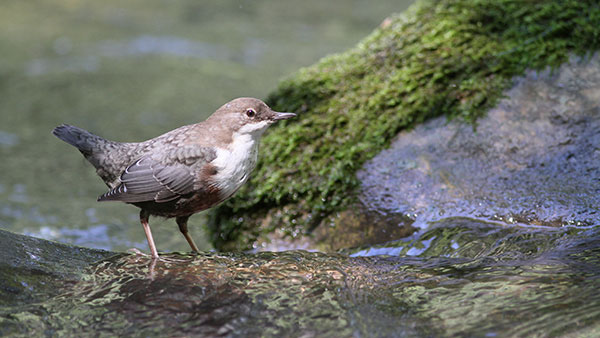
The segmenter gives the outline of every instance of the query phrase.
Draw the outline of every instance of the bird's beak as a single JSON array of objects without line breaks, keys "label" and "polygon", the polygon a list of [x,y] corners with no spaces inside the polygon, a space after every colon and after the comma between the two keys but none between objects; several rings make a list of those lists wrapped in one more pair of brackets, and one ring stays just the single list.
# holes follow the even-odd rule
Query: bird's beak
[{"label": "bird's beak", "polygon": [[275,121],[284,120],[292,118],[297,116],[296,114],[287,112],[273,112],[273,115],[272,120]]}]

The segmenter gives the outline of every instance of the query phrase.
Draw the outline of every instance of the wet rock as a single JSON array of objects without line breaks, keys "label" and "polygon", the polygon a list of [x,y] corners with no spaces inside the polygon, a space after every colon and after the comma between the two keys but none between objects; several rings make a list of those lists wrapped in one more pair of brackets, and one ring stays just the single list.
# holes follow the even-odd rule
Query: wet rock
[{"label": "wet rock", "polygon": [[409,131],[400,132],[389,148],[367,163],[358,174],[362,183],[361,200],[369,210],[379,213],[397,213],[409,216],[415,226],[426,227],[428,223],[445,217],[466,216],[519,224],[554,226],[599,224],[600,217],[600,54],[588,59],[572,58],[570,62],[553,71],[528,72],[526,76],[516,79],[513,88],[506,92],[503,100],[473,127],[460,121],[448,121],[442,117],[431,120]]},{"label": "wet rock", "polygon": [[[370,247],[348,255],[316,253],[303,251],[185,255],[176,253],[163,255],[158,262],[136,254],[119,254],[90,265],[75,280],[66,273],[43,300],[10,306],[0,306],[0,334],[20,336],[211,336],[244,337],[264,336],[339,337],[471,336],[594,335],[600,331],[600,312],[600,228],[541,228],[506,226],[465,218],[447,218],[439,221],[424,233],[380,247]],[[78,271],[92,255],[71,253],[77,268],[70,267],[71,259],[58,264],[55,268],[62,271]],[[41,254],[64,251],[64,246],[42,240]]]},{"label": "wet rock", "polygon": [[80,277],[84,269],[91,263],[108,257],[115,254],[107,251],[82,248],[49,241],[12,233],[0,229],[0,306],[12,306],[39,301],[55,295],[57,285],[62,285],[66,280],[75,281]]},{"label": "wet rock", "polygon": [[389,147],[367,162],[356,174],[361,183],[356,204],[329,217],[307,236],[290,237],[281,231],[275,231],[258,240],[256,248],[270,250],[297,248],[331,251],[348,248],[378,244],[408,236],[420,229],[426,229],[430,223],[449,217],[469,217],[505,223],[539,226],[594,225],[600,221],[600,54],[584,59],[574,57],[560,68],[541,72],[529,71],[526,76],[515,79],[513,88],[505,92],[505,98],[474,126],[459,119],[449,121],[444,116],[432,119],[410,130],[400,132]]},{"label": "wet rock", "polygon": [[259,238],[255,244],[255,249],[276,251],[296,249],[317,250],[328,252],[333,252],[343,249],[353,248],[384,243],[394,239],[403,238],[415,233],[418,229],[412,225],[414,221],[410,216],[382,209],[368,208],[364,203],[356,203],[351,207],[328,218],[308,234],[304,234],[296,231],[292,237],[283,229],[277,229],[263,238]]}]

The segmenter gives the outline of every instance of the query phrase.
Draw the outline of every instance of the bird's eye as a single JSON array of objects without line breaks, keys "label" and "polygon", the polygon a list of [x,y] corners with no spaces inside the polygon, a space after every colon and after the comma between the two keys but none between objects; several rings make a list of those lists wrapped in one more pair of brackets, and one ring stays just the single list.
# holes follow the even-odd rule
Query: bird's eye
[{"label": "bird's eye", "polygon": [[255,110],[250,108],[246,110],[246,115],[251,118],[255,116],[256,114]]}]

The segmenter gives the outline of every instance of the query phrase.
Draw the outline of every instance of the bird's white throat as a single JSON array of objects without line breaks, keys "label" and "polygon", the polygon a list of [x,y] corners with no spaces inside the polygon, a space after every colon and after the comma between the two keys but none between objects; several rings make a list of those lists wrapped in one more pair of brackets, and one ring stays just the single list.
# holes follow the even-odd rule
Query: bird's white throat
[{"label": "bird's white throat", "polygon": [[258,149],[260,138],[268,126],[268,122],[264,121],[262,122],[249,124],[245,125],[233,134],[231,144],[226,148],[217,148],[217,158],[212,162],[217,168],[217,173],[215,178],[215,182],[220,192],[222,199],[228,198],[236,192],[247,180],[257,161],[258,155]]}]

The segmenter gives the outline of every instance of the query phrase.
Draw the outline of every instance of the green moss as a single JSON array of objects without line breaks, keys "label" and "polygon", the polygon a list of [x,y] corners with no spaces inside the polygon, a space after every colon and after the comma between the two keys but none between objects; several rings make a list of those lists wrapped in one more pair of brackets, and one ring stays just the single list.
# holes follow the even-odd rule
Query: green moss
[{"label": "green moss", "polygon": [[212,212],[210,226],[214,244],[220,249],[246,249],[261,233],[271,231],[276,227],[284,227],[292,233],[294,229],[308,229],[319,224],[324,217],[349,205],[358,182],[354,174],[363,163],[385,148],[399,131],[434,116],[459,117],[472,124],[495,104],[516,76],[522,75],[526,69],[540,69],[557,66],[566,61],[571,54],[584,55],[597,50],[600,45],[600,7],[596,1],[536,1],[440,0],[419,2],[404,14],[390,17],[377,30],[351,50],[343,54],[327,57],[315,65],[301,70],[285,81],[269,96],[268,103],[278,110],[298,112],[300,117],[273,129],[262,141],[261,160],[250,182],[233,198]]}]

